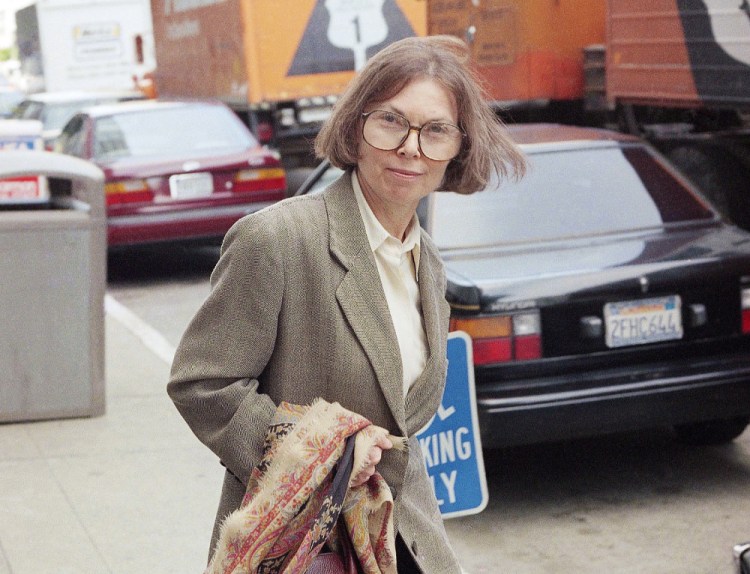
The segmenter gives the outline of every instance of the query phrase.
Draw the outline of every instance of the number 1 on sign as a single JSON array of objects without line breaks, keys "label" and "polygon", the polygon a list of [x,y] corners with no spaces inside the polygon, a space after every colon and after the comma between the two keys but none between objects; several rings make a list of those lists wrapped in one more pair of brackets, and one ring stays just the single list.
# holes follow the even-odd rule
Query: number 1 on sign
[{"label": "number 1 on sign", "polygon": [[331,44],[339,48],[351,49],[354,54],[355,70],[360,70],[366,62],[366,53],[367,49],[382,42],[387,38],[388,30],[383,11],[384,0],[326,0],[325,6],[329,13],[330,19],[327,36]]}]

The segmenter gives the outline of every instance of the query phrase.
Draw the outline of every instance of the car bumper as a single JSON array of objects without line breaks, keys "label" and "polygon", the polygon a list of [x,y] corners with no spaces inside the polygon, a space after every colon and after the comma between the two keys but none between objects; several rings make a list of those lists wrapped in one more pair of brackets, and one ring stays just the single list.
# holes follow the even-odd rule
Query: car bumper
[{"label": "car bumper", "polygon": [[192,209],[122,215],[109,215],[107,219],[107,234],[109,247],[118,246],[139,245],[151,243],[215,238],[223,236],[236,221],[244,216],[269,206],[275,202],[257,202],[252,204],[228,205],[208,208],[204,207]]},{"label": "car bumper", "polygon": [[[741,416],[750,414],[750,357],[726,357],[685,367],[667,368],[660,366],[640,370],[640,379],[632,373],[599,371],[595,370],[548,379],[524,381],[525,388],[546,389],[532,393],[504,393],[505,383],[481,381],[481,375],[477,376],[477,406],[483,445],[493,448],[568,439],[644,428],[675,425]],[[554,388],[566,388],[558,392]]]}]

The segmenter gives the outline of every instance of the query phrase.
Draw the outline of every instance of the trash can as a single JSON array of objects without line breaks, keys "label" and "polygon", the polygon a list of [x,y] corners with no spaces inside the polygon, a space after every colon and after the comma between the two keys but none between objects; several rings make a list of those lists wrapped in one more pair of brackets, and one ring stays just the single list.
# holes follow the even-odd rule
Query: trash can
[{"label": "trash can", "polygon": [[43,125],[41,121],[37,120],[5,119],[0,121],[0,150],[43,150]]},{"label": "trash can", "polygon": [[0,156],[0,422],[102,415],[105,409],[104,356],[104,299],[106,280],[106,221],[102,170],[90,163],[73,157],[42,151],[1,151]]}]

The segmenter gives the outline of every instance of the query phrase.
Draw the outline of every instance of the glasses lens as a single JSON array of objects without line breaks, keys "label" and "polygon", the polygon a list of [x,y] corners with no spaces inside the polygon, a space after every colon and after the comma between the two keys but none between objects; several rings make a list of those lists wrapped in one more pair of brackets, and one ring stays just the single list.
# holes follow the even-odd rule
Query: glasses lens
[{"label": "glasses lens", "polygon": [[[363,138],[371,146],[384,151],[396,150],[404,142],[411,128],[408,120],[399,114],[392,112],[377,110],[367,114],[363,128]],[[445,123],[431,122],[419,128],[419,144],[421,152],[430,159],[438,161],[447,161],[457,156],[460,150],[462,141],[462,132],[457,126]]]},{"label": "glasses lens", "polygon": [[367,116],[363,130],[363,137],[368,144],[380,150],[389,151],[399,147],[407,134],[409,130],[409,122],[402,116],[391,112],[381,111],[374,111]]},{"label": "glasses lens", "polygon": [[425,156],[431,159],[439,161],[444,161],[452,159],[457,156],[460,150],[462,138],[462,134],[459,128],[451,124],[433,122],[424,125],[421,129],[419,135],[419,139],[420,147]]}]

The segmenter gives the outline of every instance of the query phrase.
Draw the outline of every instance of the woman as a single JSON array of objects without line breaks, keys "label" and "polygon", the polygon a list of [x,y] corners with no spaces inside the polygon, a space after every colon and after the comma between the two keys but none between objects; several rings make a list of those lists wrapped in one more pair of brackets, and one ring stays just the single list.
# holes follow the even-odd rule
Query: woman
[{"label": "woman", "polygon": [[448,541],[415,434],[431,419],[440,404],[446,373],[446,343],[449,309],[444,297],[445,277],[437,249],[420,227],[415,213],[419,199],[440,188],[468,194],[483,188],[493,170],[502,175],[521,175],[524,161],[505,133],[468,70],[466,45],[452,37],[421,37],[398,41],[377,54],[354,79],[316,140],[316,152],[347,172],[321,194],[290,199],[241,220],[228,232],[212,279],[212,292],[187,329],[177,351],[168,388],[170,396],[197,436],[217,454],[227,470],[216,524],[240,505],[250,471],[259,462],[265,430],[280,401],[309,405],[317,396],[340,405],[409,440],[408,451],[396,451],[386,438],[369,452],[369,467],[352,479],[352,486],[364,483],[377,468],[393,491],[399,572],[456,573],[461,571]]}]

